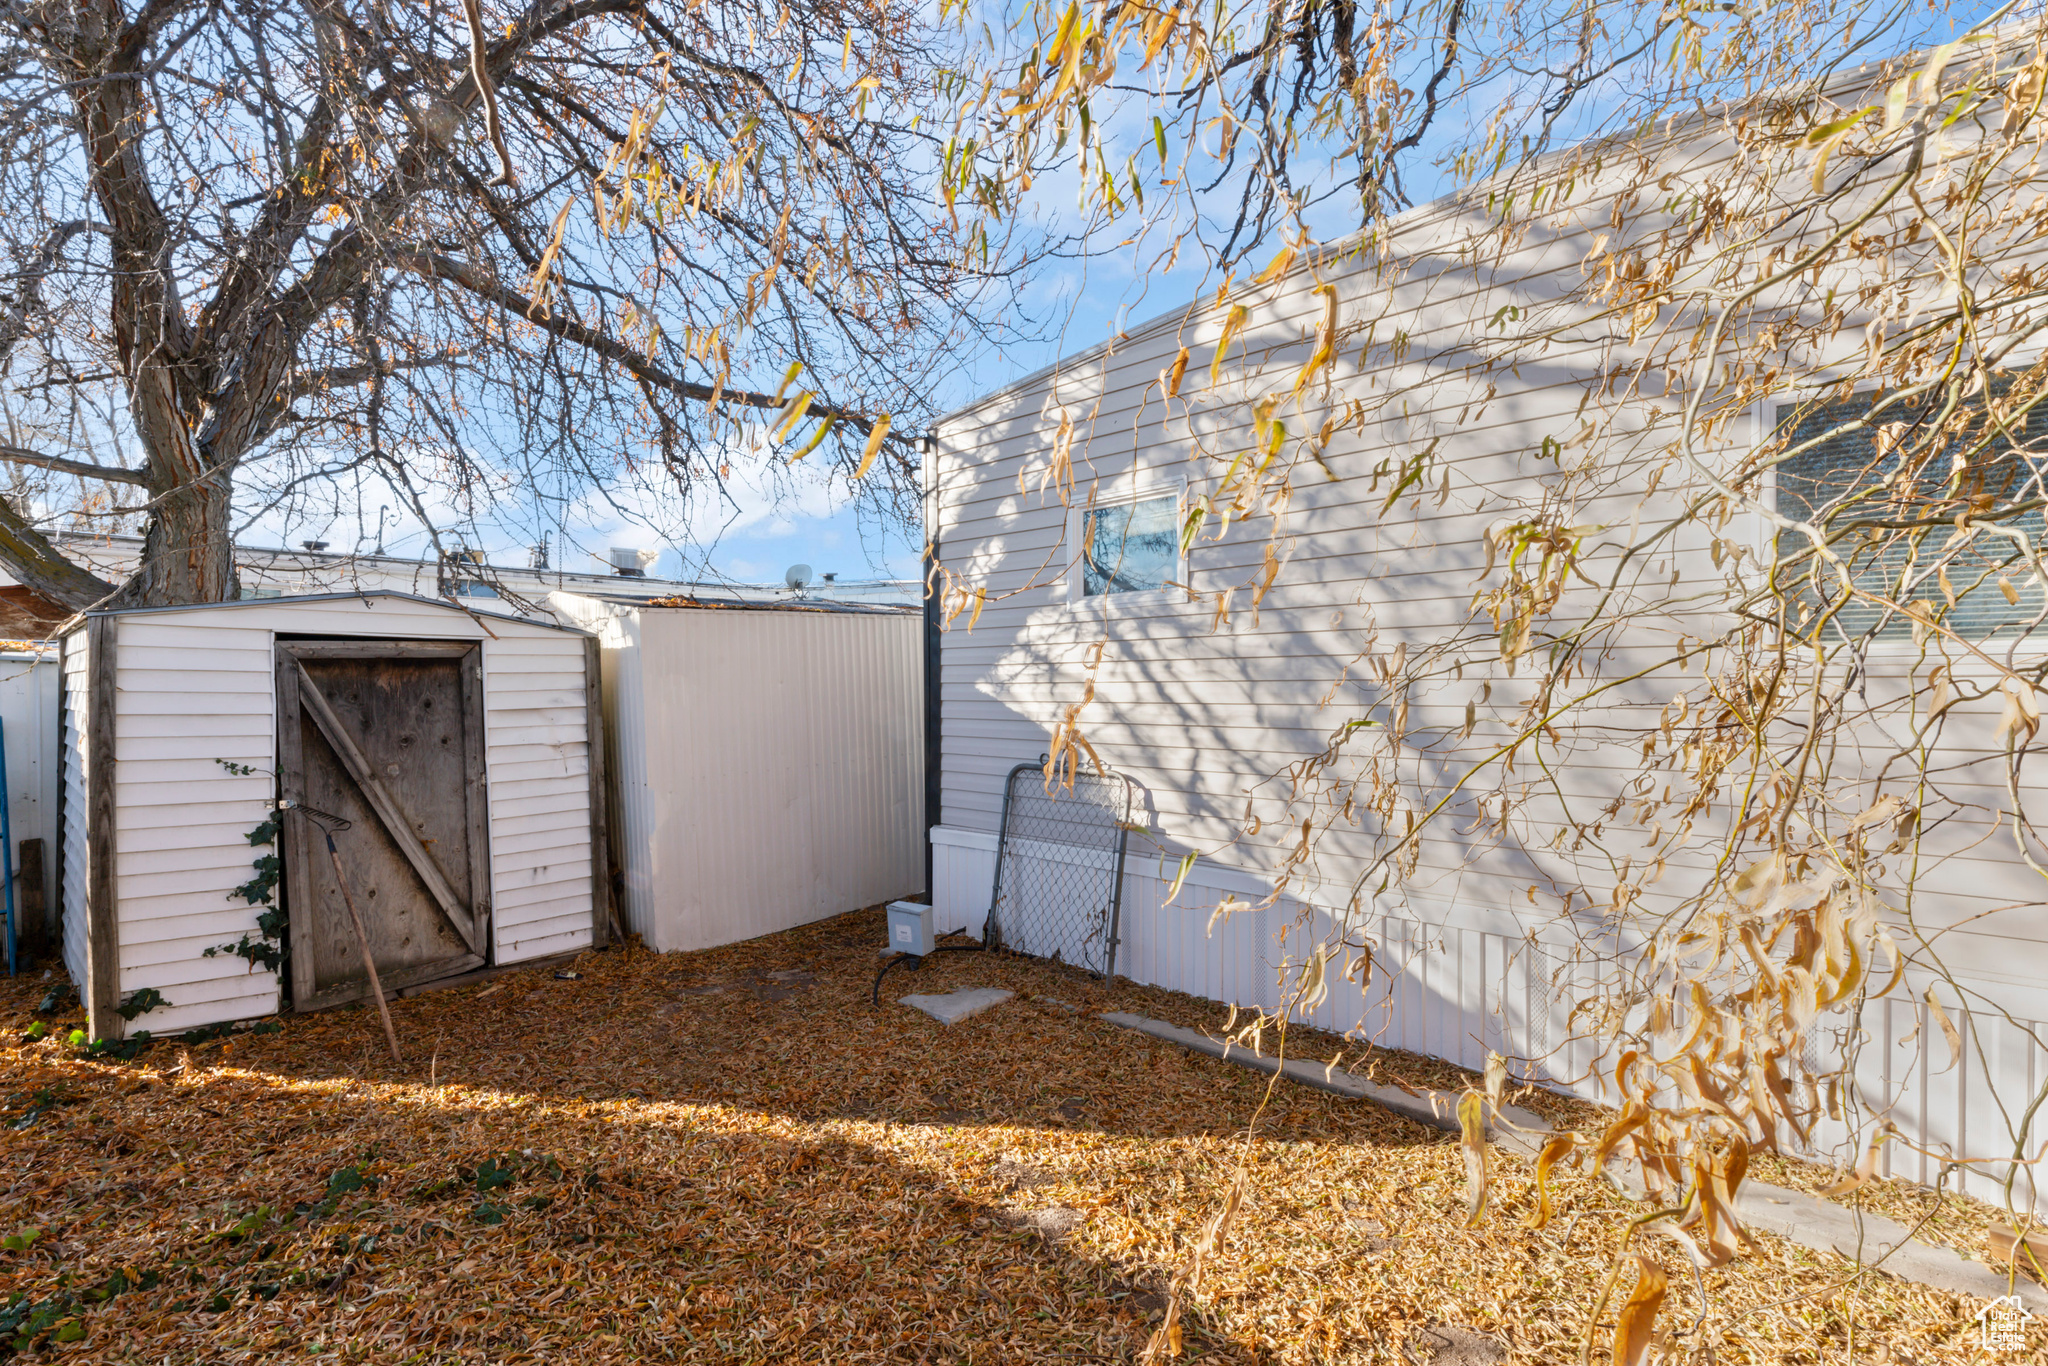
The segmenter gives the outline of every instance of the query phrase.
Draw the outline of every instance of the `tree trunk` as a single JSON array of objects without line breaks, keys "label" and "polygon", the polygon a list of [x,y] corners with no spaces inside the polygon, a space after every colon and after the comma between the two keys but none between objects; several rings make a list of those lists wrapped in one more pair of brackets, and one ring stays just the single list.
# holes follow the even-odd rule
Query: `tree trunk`
[{"label": "tree trunk", "polygon": [[230,481],[222,474],[180,487],[161,497],[145,528],[141,564],[119,594],[124,605],[160,606],[232,600],[240,595],[232,548]]}]

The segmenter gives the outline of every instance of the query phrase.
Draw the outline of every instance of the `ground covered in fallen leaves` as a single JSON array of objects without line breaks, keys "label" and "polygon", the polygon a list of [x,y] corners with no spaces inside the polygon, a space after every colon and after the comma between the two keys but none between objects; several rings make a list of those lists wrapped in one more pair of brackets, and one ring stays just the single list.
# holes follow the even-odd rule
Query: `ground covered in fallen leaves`
[{"label": "ground covered in fallen leaves", "polygon": [[[393,1003],[406,1061],[390,1061],[374,1009],[284,1019],[275,1032],[154,1045],[131,1060],[80,1056],[64,1023],[26,1041],[47,983],[34,973],[0,987],[0,1113],[7,1153],[0,1226],[0,1357],[119,1362],[1058,1362],[1134,1360],[1161,1315],[1168,1282],[1247,1155],[1252,1194],[1184,1317],[1184,1359],[1237,1362],[1578,1362],[1598,1284],[1635,1209],[1581,1177],[1556,1183],[1566,1209],[1545,1231],[1529,1232],[1530,1170],[1502,1159],[1485,1226],[1464,1230],[1461,1159],[1449,1137],[1361,1103],[1279,1083],[1247,1152],[1242,1137],[1268,1079],[1100,1022],[1094,1013],[1119,1008],[1213,1030],[1224,1014],[1210,1004],[1120,982],[1108,988],[1056,965],[956,952],[888,977],[880,1009],[868,1002],[884,930],[872,910],[711,953],[660,956],[633,948],[583,956],[568,981],[543,968]],[[1982,1361],[1974,1305],[1763,1236],[1753,1258],[1697,1281],[1671,1257],[1670,1359],[1736,1363]],[[1002,986],[1018,998],[949,1029],[891,1001],[894,995]],[[1420,1086],[1456,1080],[1443,1064],[1383,1052],[1344,1064]],[[1898,1216],[1929,1212],[1925,1193],[1874,1187],[1865,1196]],[[1982,1223],[1960,1204],[1939,1221],[1966,1244]]]}]

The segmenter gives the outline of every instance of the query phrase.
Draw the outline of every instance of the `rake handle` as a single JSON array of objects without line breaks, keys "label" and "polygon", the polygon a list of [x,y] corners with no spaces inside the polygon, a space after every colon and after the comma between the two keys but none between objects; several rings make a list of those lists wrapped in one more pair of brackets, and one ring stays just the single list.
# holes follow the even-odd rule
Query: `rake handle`
[{"label": "rake handle", "polygon": [[323,826],[322,831],[354,933],[377,1005],[394,1061],[402,1064],[402,1058],[388,1006],[375,966],[367,935],[350,891],[349,884],[332,835]]}]

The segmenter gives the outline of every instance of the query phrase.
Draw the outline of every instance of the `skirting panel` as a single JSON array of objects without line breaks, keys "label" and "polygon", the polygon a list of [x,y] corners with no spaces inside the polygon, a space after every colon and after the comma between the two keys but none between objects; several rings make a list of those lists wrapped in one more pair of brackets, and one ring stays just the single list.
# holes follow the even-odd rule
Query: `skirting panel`
[{"label": "skirting panel", "polygon": [[[1198,863],[1167,902],[1176,867],[1133,843],[1125,874],[1118,972],[1132,980],[1231,1004],[1278,1009],[1291,973],[1314,945],[1340,938],[1369,949],[1332,965],[1325,1000],[1298,1018],[1319,1028],[1480,1070],[1492,1049],[1506,1057],[1515,1076],[1591,1100],[1604,1100],[1611,1065],[1570,1019],[1574,1004],[1586,998],[1570,946],[1524,927],[1510,914],[1451,906],[1419,916],[1371,916],[1342,937],[1329,912],[1288,899],[1260,910],[1269,884],[1243,871]],[[2014,1167],[2015,1129],[2038,1088],[2048,1083],[2048,1026],[1951,1003],[1947,1012],[1963,1038],[1962,1058],[1951,1066],[1949,1045],[1911,978],[1890,997],[1870,1004],[1855,1083],[1901,1132],[1882,1149],[1886,1174],[1933,1185],[1950,1155],[1970,1160],[1948,1176],[1948,1187],[2003,1206],[2010,1177],[2015,1208],[2048,1208],[2026,1166]],[[990,834],[938,826],[932,832],[937,927],[982,933],[993,885],[998,841]],[[1817,1160],[1854,1162],[1855,1144],[1843,1123],[1822,1120],[1806,1151]],[[1843,1046],[1839,1028],[1814,1039],[1808,1065],[1825,1073]]]}]

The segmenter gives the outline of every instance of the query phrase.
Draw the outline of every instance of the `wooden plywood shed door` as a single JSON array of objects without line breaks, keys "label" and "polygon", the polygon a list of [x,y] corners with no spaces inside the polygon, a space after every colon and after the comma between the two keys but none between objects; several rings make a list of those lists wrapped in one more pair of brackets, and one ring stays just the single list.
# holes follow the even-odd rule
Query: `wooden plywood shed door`
[{"label": "wooden plywood shed door", "polygon": [[[386,992],[477,968],[488,955],[490,913],[480,645],[466,642],[280,641],[277,658],[281,787],[288,801],[350,822],[332,836]],[[294,1009],[323,1009],[366,997],[369,990],[358,943],[320,825],[302,811],[286,815],[285,890]]]}]

